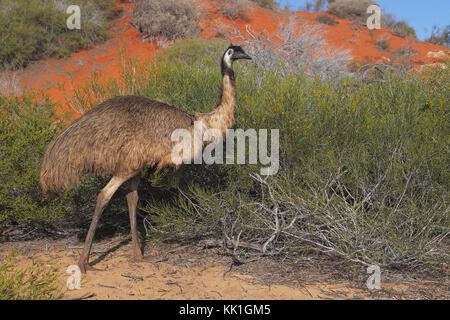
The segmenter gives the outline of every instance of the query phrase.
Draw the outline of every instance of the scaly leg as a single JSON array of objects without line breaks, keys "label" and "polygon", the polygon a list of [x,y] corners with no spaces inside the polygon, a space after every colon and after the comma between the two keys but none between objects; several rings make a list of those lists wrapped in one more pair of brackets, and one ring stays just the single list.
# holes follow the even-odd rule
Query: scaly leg
[{"label": "scaly leg", "polygon": [[86,273],[87,270],[95,270],[95,268],[91,267],[88,262],[93,239],[100,217],[109,201],[117,190],[127,179],[122,178],[114,176],[102,190],[98,196],[95,210],[85,242],[84,249],[82,254],[79,259],[78,264],[80,268],[82,273]]},{"label": "scaly leg", "polygon": [[137,190],[140,179],[140,173],[134,177],[130,181],[130,192],[126,196],[129,211],[131,231],[132,243],[133,243],[134,255],[136,260],[143,260],[143,257],[137,232],[136,221],[136,208],[138,201],[138,194]]}]

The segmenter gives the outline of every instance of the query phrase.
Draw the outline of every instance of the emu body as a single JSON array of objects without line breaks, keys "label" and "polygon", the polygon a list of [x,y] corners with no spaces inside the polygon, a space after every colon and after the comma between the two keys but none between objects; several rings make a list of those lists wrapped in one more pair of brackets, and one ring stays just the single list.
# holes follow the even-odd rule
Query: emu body
[{"label": "emu body", "polygon": [[40,184],[45,196],[54,197],[61,191],[72,188],[77,185],[81,176],[88,174],[101,176],[112,175],[111,179],[98,196],[95,210],[85,243],[84,250],[78,262],[79,267],[83,273],[88,269],[93,269],[88,262],[90,250],[97,225],[103,210],[119,187],[126,181],[130,180],[129,192],[126,196],[129,210],[132,240],[136,259],[143,259],[136,228],[136,208],[138,200],[137,190],[140,178],[140,172],[147,167],[155,167],[155,175],[165,166],[174,165],[171,158],[172,150],[175,144],[170,138],[175,129],[194,130],[194,121],[203,121],[206,127],[217,129],[224,134],[227,129],[233,127],[236,102],[236,92],[234,75],[232,64],[235,59],[251,59],[239,46],[230,46],[223,55],[221,63],[222,83],[219,101],[215,109],[208,113],[189,114],[169,105],[139,96],[119,96],[106,101],[93,108],[67,127],[51,142],[46,151],[41,169]]},{"label": "emu body", "polygon": [[89,111],[70,125],[48,146],[42,167],[41,176],[41,185],[44,193],[51,196],[63,189],[68,189],[78,184],[78,178],[85,174],[121,176],[125,178],[135,175],[145,167],[153,166],[161,160],[167,151],[171,149],[170,133],[177,128],[189,128],[194,121],[194,117],[176,108],[138,96],[122,96],[113,98],[102,103]]}]

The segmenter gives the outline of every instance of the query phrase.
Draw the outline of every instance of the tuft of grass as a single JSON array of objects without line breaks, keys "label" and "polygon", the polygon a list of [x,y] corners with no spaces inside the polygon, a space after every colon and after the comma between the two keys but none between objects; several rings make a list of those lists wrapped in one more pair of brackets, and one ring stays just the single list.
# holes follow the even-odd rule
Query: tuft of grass
[{"label": "tuft of grass", "polygon": [[61,298],[62,294],[57,282],[57,270],[48,268],[38,261],[33,261],[32,266],[21,269],[15,268],[15,254],[11,253],[0,261],[0,300],[53,300]]},{"label": "tuft of grass", "polygon": [[331,17],[327,15],[319,15],[321,16],[317,16],[315,20],[320,23],[323,24],[333,26],[338,24],[340,23]]},{"label": "tuft of grass", "polygon": [[188,39],[176,42],[170,47],[162,51],[156,52],[156,61],[165,62],[170,62],[177,64],[181,63],[205,65],[212,67],[218,66],[224,49],[229,45],[227,41],[213,40],[215,41],[208,41],[196,39]]},{"label": "tuft of grass", "polygon": [[334,15],[338,17],[338,18],[351,20],[354,23],[360,25],[365,25],[368,17],[367,10],[369,6],[374,4],[379,5],[375,1],[369,0],[337,0],[331,3],[328,3],[328,8],[327,12]]},{"label": "tuft of grass", "polygon": [[249,0],[255,3],[259,6],[263,8],[264,8],[268,9],[273,10],[279,7],[279,4],[274,0]]},{"label": "tuft of grass", "polygon": [[218,9],[218,12],[232,19],[235,19],[248,20],[249,9],[250,9],[248,0],[220,0],[220,5]]},{"label": "tuft of grass", "polygon": [[387,38],[383,38],[383,39],[377,41],[376,44],[377,49],[380,50],[388,52],[390,51],[390,44]]},{"label": "tuft of grass", "polygon": [[[72,234],[82,226],[89,222],[90,215],[96,202],[96,196],[107,181],[97,177],[84,177],[78,187],[66,192],[62,192],[58,198],[51,200],[44,198],[39,185],[39,179],[42,161],[45,150],[67,122],[65,115],[56,117],[55,112],[56,106],[45,99],[34,96],[10,97],[0,96],[0,241],[23,240],[33,239],[44,236],[60,237]],[[117,222],[117,213],[127,209],[122,200],[125,195],[120,191],[107,211],[112,213],[113,218],[108,219],[108,225],[121,224],[121,227],[128,226],[121,221]],[[117,226],[118,231],[124,230]]]},{"label": "tuft of grass", "polygon": [[112,0],[103,0],[99,1],[83,0],[77,2],[81,10],[81,30],[69,30],[65,22],[70,15],[65,13],[67,8],[71,3],[65,0],[53,0],[49,1],[37,0],[5,0],[0,2],[0,37],[2,44],[0,48],[0,68],[7,70],[25,67],[31,62],[50,56],[65,57],[78,50],[89,47],[108,38],[109,25],[108,21],[117,13],[116,2]]},{"label": "tuft of grass", "polygon": [[[89,222],[89,217],[96,200],[96,196],[107,180],[94,177],[85,177],[77,188],[60,194],[58,198],[51,200],[44,198],[39,185],[39,179],[42,161],[45,150],[67,122],[65,115],[57,117],[55,113],[56,106],[44,98],[29,95],[18,97],[12,97],[0,96],[0,241],[34,239],[43,235],[59,237],[71,234],[82,225]],[[123,201],[113,202],[111,213],[127,209],[122,207]]]},{"label": "tuft of grass", "polygon": [[15,73],[11,72],[3,72],[1,73],[0,74],[0,95],[18,95],[24,92],[23,91],[23,90],[20,83],[19,77]]},{"label": "tuft of grass", "polygon": [[138,0],[133,10],[133,25],[150,38],[162,38],[166,40],[172,40],[195,37],[200,32],[199,23],[202,15],[199,7],[195,0]]},{"label": "tuft of grass", "polygon": [[410,26],[409,26],[407,22],[403,20],[400,21],[396,19],[394,15],[388,13],[384,13],[382,17],[382,21],[383,27],[385,27],[391,29],[395,35],[402,37],[402,38],[409,37],[413,39],[417,39],[417,37],[415,29]]},{"label": "tuft of grass", "polygon": [[66,207],[62,201],[49,201],[44,199],[38,183],[42,158],[46,147],[59,131],[61,124],[55,121],[54,111],[56,107],[47,101],[39,102],[34,101],[34,97],[30,96],[9,98],[0,96],[0,200],[0,228],[15,223],[43,221],[49,221],[61,216],[67,211]]},{"label": "tuft of grass", "polygon": [[449,47],[450,45],[450,25],[447,25],[447,26],[440,28],[437,26],[433,26],[432,30],[431,35],[426,41],[432,43],[441,45]]},{"label": "tuft of grass", "polygon": [[393,55],[399,57],[411,57],[417,55],[418,52],[410,46],[404,46],[400,48],[397,51],[393,52]]}]

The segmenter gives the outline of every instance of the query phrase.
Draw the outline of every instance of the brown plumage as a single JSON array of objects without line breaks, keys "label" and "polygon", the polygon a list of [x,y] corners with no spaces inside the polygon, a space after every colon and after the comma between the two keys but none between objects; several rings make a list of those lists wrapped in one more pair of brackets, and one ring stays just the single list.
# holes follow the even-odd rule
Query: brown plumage
[{"label": "brown plumage", "polygon": [[174,144],[171,140],[171,133],[178,128],[193,131],[194,120],[202,120],[207,127],[217,129],[223,133],[234,124],[234,112],[236,105],[236,90],[232,64],[235,59],[251,59],[239,46],[230,46],[225,52],[221,60],[222,82],[220,98],[216,109],[208,113],[189,114],[169,105],[139,96],[119,96],[106,101],[93,108],[67,127],[51,142],[46,151],[41,169],[40,184],[45,196],[54,197],[62,190],[68,189],[77,185],[81,176],[88,174],[101,176],[112,175],[112,179],[99,195],[92,222],[86,239],[84,251],[78,263],[83,272],[90,268],[88,261],[90,249],[97,224],[103,210],[116,190],[126,181],[131,179],[130,192],[127,196],[130,218],[132,239],[136,258],[143,259],[136,231],[136,222],[137,188],[142,170],[147,167],[155,167],[157,172],[166,165],[173,165],[171,154]]},{"label": "brown plumage", "polygon": [[133,176],[146,167],[155,165],[171,147],[170,135],[176,128],[189,128],[194,120],[193,116],[171,106],[142,97],[136,96],[121,96],[107,100],[89,111],[70,125],[53,140],[47,149],[43,162],[40,181],[43,192],[48,195],[53,195],[64,189],[68,189],[76,185],[80,177],[85,174],[92,174],[102,176],[108,175]]}]

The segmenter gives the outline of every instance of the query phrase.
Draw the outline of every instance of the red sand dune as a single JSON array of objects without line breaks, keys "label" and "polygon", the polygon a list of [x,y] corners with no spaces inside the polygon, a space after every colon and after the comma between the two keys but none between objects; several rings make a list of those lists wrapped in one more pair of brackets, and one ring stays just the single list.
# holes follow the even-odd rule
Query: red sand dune
[{"label": "red sand dune", "polygon": [[[60,104],[67,109],[66,99],[70,99],[73,94],[74,86],[84,85],[96,72],[100,77],[100,81],[120,77],[120,54],[122,49],[125,57],[130,58],[151,59],[158,46],[154,42],[142,41],[142,36],[130,23],[133,4],[120,3],[123,9],[123,14],[113,22],[113,27],[108,41],[77,53],[66,59],[51,58],[37,62],[23,70],[14,73],[20,79],[23,87],[34,91],[39,90],[48,95],[52,101]],[[426,64],[439,62],[443,59],[426,56],[431,51],[437,52],[442,51],[448,53],[448,48],[396,36],[386,29],[375,30],[371,31],[361,26],[357,27],[347,20],[337,19],[340,23],[335,26],[320,25],[326,32],[326,38],[331,46],[349,49],[355,61],[385,62],[393,59],[389,53],[377,49],[375,44],[377,40],[387,38],[390,44],[390,50],[393,52],[403,47],[409,46],[419,53],[412,58],[412,62],[416,67]],[[322,13],[291,12],[280,10],[276,13],[253,5],[245,21],[237,20],[233,22],[243,31],[246,24],[250,24],[253,30],[259,32],[265,29],[272,34],[277,30],[280,23],[286,23],[293,16],[300,20],[316,23],[315,18]],[[233,21],[217,12],[217,2],[213,0],[200,0],[199,3],[205,12],[205,19],[202,24],[202,39],[209,39],[217,38],[219,31],[232,27]]]},{"label": "red sand dune", "polygon": [[[364,26],[357,26],[353,24],[348,20],[340,19],[330,15],[340,23],[335,26],[320,25],[328,32],[326,38],[330,45],[351,50],[351,54],[355,60],[375,62],[379,61],[386,62],[384,58],[393,59],[390,53],[377,49],[376,42],[383,39],[387,39],[390,45],[390,52],[394,52],[402,48],[410,48],[418,52],[412,59],[415,66],[437,62],[426,58],[428,52],[433,51],[448,51],[447,47],[424,42],[416,41],[408,37],[404,38],[395,35],[388,29],[370,30]],[[316,19],[317,15],[322,15],[325,13],[312,13],[298,12],[297,15],[312,22]]]},{"label": "red sand dune", "polygon": [[122,16],[113,22],[113,27],[110,33],[110,39],[104,43],[100,44],[88,49],[80,51],[65,59],[50,58],[42,61],[37,62],[21,71],[16,72],[18,77],[21,81],[21,84],[27,89],[37,90],[42,89],[44,94],[48,94],[53,102],[59,103],[64,106],[67,98],[69,100],[73,92],[74,86],[85,84],[96,72],[100,75],[100,80],[105,80],[109,78],[119,78],[121,69],[120,58],[122,49],[125,56],[130,58],[135,57],[142,59],[146,59],[151,58],[157,47],[154,43],[142,41],[140,32],[130,25],[132,4],[126,4],[120,3],[124,10]]}]

